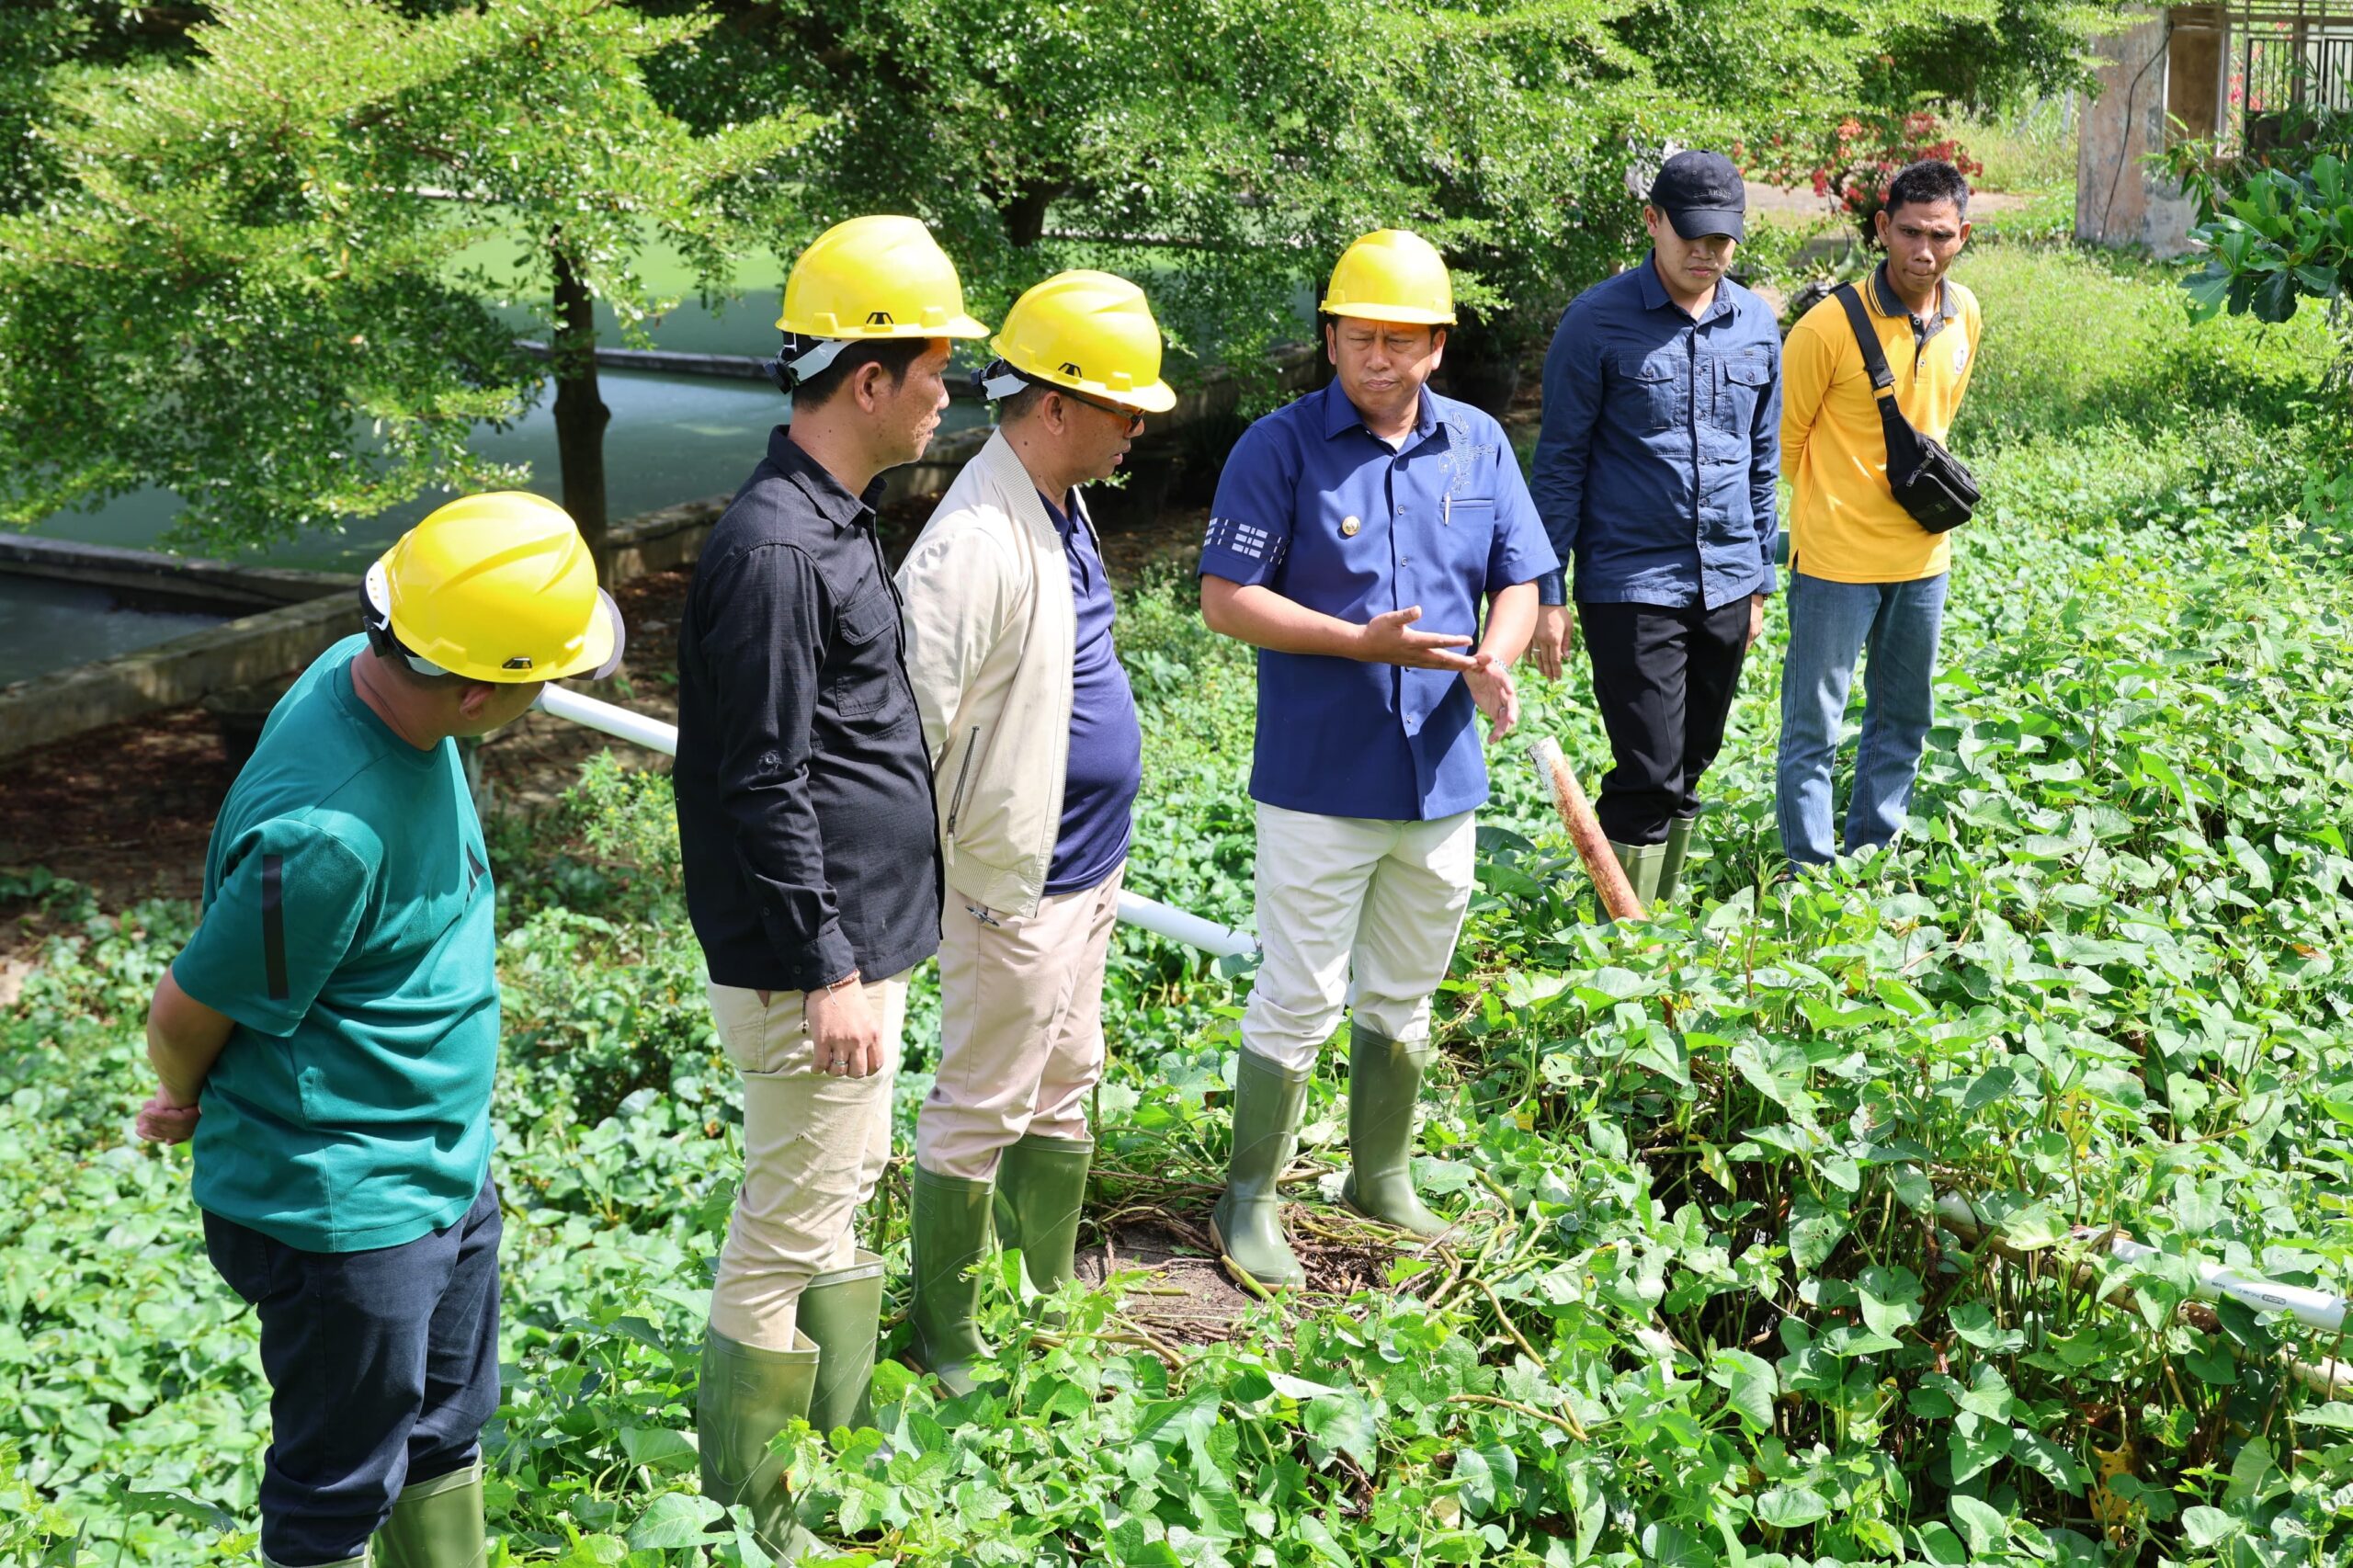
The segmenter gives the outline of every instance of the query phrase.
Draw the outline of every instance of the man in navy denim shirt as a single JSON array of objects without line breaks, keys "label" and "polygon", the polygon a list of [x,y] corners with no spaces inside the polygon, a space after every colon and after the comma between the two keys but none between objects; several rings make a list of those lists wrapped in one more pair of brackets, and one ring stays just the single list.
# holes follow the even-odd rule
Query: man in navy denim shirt
[{"label": "man in navy denim shirt", "polygon": [[[1601,824],[1645,904],[1676,898],[1704,772],[1718,751],[1746,651],[1761,632],[1764,597],[1775,589],[1780,340],[1771,309],[1725,274],[1744,228],[1745,189],[1736,167],[1719,153],[1686,151],[1667,160],[1653,186],[1644,219],[1654,247],[1643,263],[1582,293],[1565,313],[1546,358],[1542,421],[1530,486],[1557,555],[1574,563],[1574,598],[1592,660],[1595,695],[1615,756],[1596,808]],[[1557,678],[1575,626],[1559,573],[1539,583],[1542,607],[1530,652],[1546,676]]]}]

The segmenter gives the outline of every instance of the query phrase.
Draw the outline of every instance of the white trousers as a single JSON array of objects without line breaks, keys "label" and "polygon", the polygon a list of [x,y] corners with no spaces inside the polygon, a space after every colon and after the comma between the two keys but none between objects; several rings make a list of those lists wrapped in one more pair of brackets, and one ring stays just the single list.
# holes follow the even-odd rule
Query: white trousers
[{"label": "white trousers", "polygon": [[1105,1065],[1102,989],[1124,868],[1093,889],[1046,897],[1029,918],[983,908],[950,895],[944,916],[940,953],[941,1060],[918,1122],[916,1162],[933,1174],[968,1180],[992,1180],[1002,1151],[1029,1133],[1065,1140],[1086,1140],[1087,1099]]},{"label": "white trousers", "polygon": [[1418,1043],[1428,1036],[1431,997],[1448,971],[1472,886],[1476,831],[1472,812],[1429,821],[1394,821],[1306,813],[1259,803],[1256,835],[1256,918],[1263,956],[1242,1026],[1245,1049],[1294,1072],[1312,1064],[1349,1005],[1367,1027],[1402,1043]]},{"label": "white trousers", "polygon": [[813,1278],[855,1262],[855,1210],[871,1198],[887,1168],[892,1144],[892,1099],[900,1059],[908,972],[864,985],[867,1003],[878,1017],[885,1059],[880,1070],[863,1078],[837,1077],[816,1070],[801,992],[774,992],[765,1000],[754,990],[711,984],[708,993],[721,1040],[744,1084],[745,1168],[714,1285],[710,1314],[711,1327],[739,1343],[774,1351],[796,1347],[797,1301]]}]

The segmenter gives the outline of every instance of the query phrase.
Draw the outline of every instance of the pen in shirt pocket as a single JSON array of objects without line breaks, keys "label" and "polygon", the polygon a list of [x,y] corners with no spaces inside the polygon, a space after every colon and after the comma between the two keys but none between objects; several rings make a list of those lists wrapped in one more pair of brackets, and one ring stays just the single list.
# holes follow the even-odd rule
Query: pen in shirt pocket
[{"label": "pen in shirt pocket", "polygon": [[1450,493],[1442,497],[1442,526],[1450,526],[1451,498]]}]

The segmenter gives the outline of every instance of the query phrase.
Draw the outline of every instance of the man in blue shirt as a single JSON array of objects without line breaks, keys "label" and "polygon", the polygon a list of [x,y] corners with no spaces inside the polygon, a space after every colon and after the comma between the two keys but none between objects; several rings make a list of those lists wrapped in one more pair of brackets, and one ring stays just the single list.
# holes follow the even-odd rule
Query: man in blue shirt
[{"label": "man in blue shirt", "polygon": [[[1596,807],[1600,823],[1644,904],[1674,901],[1699,804],[1698,784],[1718,751],[1746,652],[1761,632],[1764,598],[1775,588],[1780,342],[1772,311],[1726,274],[1744,229],[1745,190],[1737,168],[1719,153],[1686,151],[1667,160],[1654,184],[1644,217],[1654,248],[1642,265],[1586,290],[1565,312],[1547,358],[1532,488],[1555,551],[1574,561],[1574,598],[1592,660],[1595,697],[1615,756]],[[1540,670],[1556,678],[1575,631],[1560,574],[1546,578],[1532,653]]]},{"label": "man in blue shirt", "polygon": [[1537,608],[1536,580],[1557,567],[1504,431],[1490,415],[1426,390],[1454,318],[1449,277],[1437,250],[1413,233],[1385,229],[1358,239],[1336,265],[1322,310],[1335,382],[1256,422],[1235,447],[1221,477],[1199,569],[1203,616],[1211,629],[1258,646],[1259,701],[1251,793],[1257,803],[1257,923],[1264,953],[1242,1028],[1228,1185],[1211,1217],[1211,1233],[1231,1268],[1264,1286],[1299,1285],[1305,1276],[1281,1229],[1277,1182],[1293,1153],[1309,1076],[1353,986],[1349,1088],[1351,1168],[1342,1198],[1355,1210],[1427,1236],[1446,1229],[1416,1196],[1410,1175],[1415,1106],[1428,1055],[1430,996],[1445,975],[1472,882],[1475,811],[1489,792],[1476,720],[1483,711],[1498,739],[1517,722],[1518,703],[1509,667],[1527,643]]}]

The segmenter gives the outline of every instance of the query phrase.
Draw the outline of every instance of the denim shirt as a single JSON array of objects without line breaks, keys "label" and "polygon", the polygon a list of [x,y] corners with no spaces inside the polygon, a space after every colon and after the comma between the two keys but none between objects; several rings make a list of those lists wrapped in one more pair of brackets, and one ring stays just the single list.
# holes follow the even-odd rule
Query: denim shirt
[{"label": "denim shirt", "polygon": [[[1714,609],[1744,597],[1774,590],[1780,404],[1780,339],[1773,313],[1756,296],[1729,278],[1721,280],[1709,310],[1696,321],[1670,299],[1651,257],[1639,266],[1583,292],[1565,312],[1545,360],[1541,427],[1533,462],[1532,492],[1555,551],[1564,563],[1574,558],[1574,597],[1580,601]],[[1545,604],[1563,603],[1563,580],[1557,573],[1539,585]]]}]

